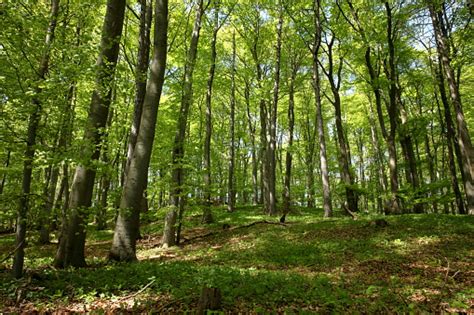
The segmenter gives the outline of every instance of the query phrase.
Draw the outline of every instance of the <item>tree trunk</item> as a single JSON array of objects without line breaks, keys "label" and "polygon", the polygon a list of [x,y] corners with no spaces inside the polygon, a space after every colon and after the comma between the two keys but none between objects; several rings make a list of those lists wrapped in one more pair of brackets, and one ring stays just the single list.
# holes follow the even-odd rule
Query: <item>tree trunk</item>
[{"label": "tree trunk", "polygon": [[456,81],[454,71],[451,65],[448,41],[444,25],[439,13],[431,2],[428,5],[435,35],[439,60],[443,66],[444,74],[448,84],[452,103],[455,109],[459,148],[461,149],[462,164],[462,168],[464,175],[464,185],[466,197],[468,214],[474,215],[474,151],[462,108],[462,106],[458,83]]},{"label": "tree trunk", "polygon": [[[0,195],[4,194],[3,193],[6,181],[6,172],[3,173],[2,179],[0,183]],[[11,154],[11,150],[9,148],[8,150],[7,157],[4,166],[5,170],[6,169],[9,167],[10,163]]]},{"label": "tree trunk", "polygon": [[444,110],[444,121],[446,125],[446,132],[448,155],[448,164],[451,180],[451,184],[455,197],[457,207],[460,214],[466,214],[466,210],[464,204],[458,181],[456,167],[456,162],[453,151],[453,146],[457,157],[459,166],[463,175],[461,150],[459,148],[459,143],[456,142],[456,136],[451,113],[451,109],[446,92],[444,79],[441,62],[438,66],[440,68],[434,70],[439,91]]},{"label": "tree trunk", "polygon": [[269,215],[277,215],[276,198],[276,140],[277,118],[277,111],[280,86],[281,55],[283,20],[283,8],[279,5],[279,17],[277,27],[277,40],[275,52],[275,72],[274,76],[273,99],[272,105],[270,111],[269,141],[268,146],[268,158],[269,172],[268,203],[266,206],[266,210]]},{"label": "tree trunk", "polygon": [[184,172],[183,162],[184,156],[184,143],[186,135],[188,115],[190,106],[192,102],[192,95],[193,75],[197,54],[197,50],[201,27],[201,23],[204,10],[203,0],[199,0],[196,11],[196,15],[190,45],[187,54],[184,77],[182,97],[177,126],[173,147],[172,158],[172,172],[171,195],[170,197],[172,206],[178,209],[178,225],[176,239],[176,243],[179,243],[181,228],[181,223],[184,210]]},{"label": "tree trunk", "polygon": [[294,86],[296,78],[297,73],[299,69],[299,65],[297,61],[292,60],[291,65],[291,72],[288,89],[289,94],[288,113],[287,111],[288,121],[288,147],[286,153],[284,185],[283,202],[283,215],[287,215],[290,211],[291,203],[291,179],[292,161],[293,157],[292,153],[294,136],[294,126],[295,122],[294,107],[294,98],[295,90]]},{"label": "tree trunk", "polygon": [[206,99],[206,123],[204,147],[204,159],[203,163],[204,173],[204,186],[205,184],[204,193],[205,205],[202,218],[202,223],[208,224],[214,222],[211,207],[212,174],[211,161],[211,150],[212,128],[212,92],[215,73],[217,54],[216,46],[217,42],[217,36],[219,29],[219,7],[217,2],[216,4],[214,14],[214,27],[211,44],[211,63],[208,75]]},{"label": "tree trunk", "polygon": [[85,266],[84,248],[86,231],[85,230],[87,211],[91,204],[93,188],[96,172],[92,163],[100,158],[101,131],[105,126],[107,120],[109,107],[111,100],[111,87],[110,83],[113,79],[119,51],[119,44],[123,26],[126,0],[108,0],[102,33],[100,53],[97,62],[97,70],[95,87],[91,101],[84,138],[85,142],[91,144],[82,152],[85,163],[77,166],[75,172],[69,199],[69,208],[71,212],[68,224],[68,232],[60,239],[64,244],[59,244],[65,249],[62,253],[58,250],[55,260],[55,266],[60,267],[72,266],[77,267]]},{"label": "tree trunk", "polygon": [[339,90],[341,81],[342,81],[341,74],[343,62],[343,56],[339,60],[338,68],[334,70],[333,46],[336,39],[334,33],[331,34],[331,39],[327,46],[328,66],[327,71],[323,69],[327,77],[330,84],[332,95],[333,93],[333,100],[330,100],[334,107],[335,111],[335,119],[337,139],[338,147],[339,147],[341,176],[344,183],[346,196],[347,206],[350,211],[354,212],[358,212],[358,197],[355,190],[353,189],[354,179],[351,170],[351,163],[349,153],[348,145],[345,134],[342,120],[341,103]]},{"label": "tree trunk", "polygon": [[236,62],[236,51],[235,32],[233,33],[232,48],[232,58],[231,89],[230,112],[230,145],[229,143],[230,154],[228,176],[228,211],[232,213],[235,209],[235,198],[236,194],[235,185],[235,179],[234,175],[235,167],[235,92],[236,88],[235,84]]},{"label": "tree trunk", "polygon": [[13,263],[13,273],[16,279],[23,277],[24,251],[26,240],[27,215],[29,208],[30,193],[31,187],[33,162],[34,158],[37,132],[41,114],[41,102],[39,96],[43,90],[39,87],[41,82],[45,80],[49,69],[50,54],[59,11],[59,0],[52,0],[51,4],[50,19],[46,34],[46,38],[44,44],[44,51],[40,63],[38,71],[38,82],[32,102],[33,104],[33,111],[30,116],[28,122],[26,146],[24,157],[22,184],[22,189],[17,216],[16,235],[16,250]]},{"label": "tree trunk", "polygon": [[161,94],[164,81],[167,51],[168,5],[168,0],[156,0],[155,10],[154,49],[151,67],[150,79],[147,86],[143,107],[137,141],[129,169],[125,177],[125,182],[120,203],[119,213],[117,219],[114,234],[112,246],[109,256],[111,259],[121,261],[131,261],[136,260],[136,244],[139,228],[139,219],[144,193],[147,187],[148,170],[153,146],[158,109]]},{"label": "tree trunk", "polygon": [[319,50],[321,42],[321,31],[322,33],[320,22],[320,0],[314,0],[314,6],[313,8],[315,16],[314,21],[314,28],[315,28],[313,48],[312,54],[313,64],[312,68],[313,72],[313,86],[315,98],[317,115],[317,129],[319,141],[320,164],[321,176],[322,180],[323,200],[324,217],[332,217],[332,206],[330,185],[329,178],[329,172],[327,162],[327,158],[325,136],[324,125],[322,113],[322,107],[320,85],[320,76],[318,67],[319,61]]},{"label": "tree trunk", "polygon": [[139,40],[139,45],[137,55],[137,63],[135,71],[135,91],[134,110],[131,129],[130,130],[127,149],[127,161],[123,172],[126,174],[130,165],[133,156],[133,152],[137,141],[140,125],[146,91],[148,66],[149,66],[150,44],[150,32],[153,13],[153,7],[151,1],[147,0],[139,0],[140,6],[140,17]]},{"label": "tree trunk", "polygon": [[246,80],[245,84],[245,88],[244,92],[246,107],[247,117],[251,140],[251,149],[252,171],[252,182],[253,200],[253,204],[256,205],[259,203],[259,198],[258,175],[258,168],[256,142],[256,132],[254,124],[252,122],[252,118],[250,110],[250,84]]}]

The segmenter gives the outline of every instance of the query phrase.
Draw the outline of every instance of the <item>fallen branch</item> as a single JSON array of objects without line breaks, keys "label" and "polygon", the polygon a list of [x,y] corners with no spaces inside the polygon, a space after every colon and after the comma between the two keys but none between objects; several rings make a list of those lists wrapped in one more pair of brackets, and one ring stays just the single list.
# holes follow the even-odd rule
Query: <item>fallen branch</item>
[{"label": "fallen branch", "polygon": [[118,300],[121,301],[131,298],[132,298],[140,294],[153,284],[155,281],[155,279],[154,279],[151,281],[146,285],[138,291],[132,294],[121,298],[121,299]]},{"label": "fallen branch", "polygon": [[224,231],[232,231],[240,229],[245,228],[251,227],[260,224],[269,224],[274,225],[287,226],[286,224],[277,222],[272,222],[264,220],[262,221],[256,221],[246,225],[238,226],[234,227],[221,231],[215,231],[200,235],[187,239],[185,238],[182,243],[188,243],[194,240],[200,239],[208,237],[222,233]]},{"label": "fallen branch", "polygon": [[352,216],[353,220],[358,220],[358,218],[357,214],[351,211],[348,206],[344,203],[343,202],[342,206],[347,213],[351,216]]},{"label": "fallen branch", "polygon": [[24,241],[20,242],[14,250],[7,254],[7,255],[4,259],[0,261],[0,264],[4,263],[7,260],[12,256],[13,256],[18,249],[22,246],[23,242]]}]

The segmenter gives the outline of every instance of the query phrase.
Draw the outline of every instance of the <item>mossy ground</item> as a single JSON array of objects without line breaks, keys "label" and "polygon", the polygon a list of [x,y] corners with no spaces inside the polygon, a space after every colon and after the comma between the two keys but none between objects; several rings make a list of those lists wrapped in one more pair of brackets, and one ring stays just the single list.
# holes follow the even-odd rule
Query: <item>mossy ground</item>
[{"label": "mossy ground", "polygon": [[[195,309],[202,286],[219,287],[223,298],[223,311],[259,312],[386,313],[461,311],[474,312],[474,218],[469,216],[435,215],[405,215],[385,217],[390,226],[378,227],[367,224],[375,218],[362,216],[356,221],[342,217],[326,220],[321,218],[321,210],[301,208],[289,217],[286,225],[264,223],[242,228],[234,228],[261,220],[278,221],[261,214],[261,210],[251,207],[241,207],[231,214],[220,207],[213,210],[217,222],[206,227],[200,224],[199,208],[189,209],[184,224],[184,238],[188,239],[181,246],[163,250],[158,247],[161,234],[163,211],[146,215],[137,253],[140,261],[136,263],[107,263],[106,259],[113,231],[89,231],[86,249],[89,267],[81,269],[57,270],[51,267],[56,245],[36,246],[32,232],[26,254],[26,277],[20,281],[12,279],[8,271],[10,260],[0,267],[0,310],[18,312],[31,310],[48,311],[59,310],[105,312],[114,311],[159,312],[191,311]],[[6,254],[13,249],[14,235],[2,235],[0,239],[0,251]],[[217,233],[203,238],[192,238],[212,231]],[[231,229],[222,230],[223,223],[231,224]]]}]

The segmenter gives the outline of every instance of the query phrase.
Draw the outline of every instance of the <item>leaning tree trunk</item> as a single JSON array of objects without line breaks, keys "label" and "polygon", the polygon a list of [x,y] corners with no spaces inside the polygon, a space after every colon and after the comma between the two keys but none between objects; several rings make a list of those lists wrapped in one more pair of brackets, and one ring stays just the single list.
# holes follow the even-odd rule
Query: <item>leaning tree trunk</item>
[{"label": "leaning tree trunk", "polygon": [[60,0],[53,0],[51,3],[50,20],[47,30],[43,55],[41,59],[38,71],[38,82],[32,102],[33,104],[33,111],[30,116],[28,122],[26,146],[24,157],[22,184],[22,193],[19,201],[19,207],[17,215],[16,240],[16,249],[13,264],[13,273],[16,279],[23,277],[24,251],[26,239],[26,229],[27,213],[29,209],[29,204],[32,176],[32,170],[35,151],[37,132],[41,114],[41,102],[39,96],[43,90],[40,87],[40,82],[45,81],[49,68],[50,54],[59,11],[59,4]]},{"label": "leaning tree trunk", "polygon": [[448,84],[451,98],[456,114],[456,121],[458,136],[458,141],[461,151],[462,163],[462,167],[464,175],[464,185],[467,203],[467,210],[468,214],[474,215],[474,151],[462,108],[461,100],[458,83],[456,81],[454,71],[451,65],[448,42],[443,21],[440,16],[434,5],[430,2],[428,6],[435,34],[438,54],[440,62],[443,66],[444,74]]},{"label": "leaning tree trunk", "polygon": [[143,194],[147,186],[147,177],[153,145],[158,111],[158,107],[163,86],[167,52],[168,5],[168,0],[156,0],[154,38],[154,50],[151,67],[150,79],[147,86],[146,92],[137,140],[130,166],[125,177],[125,183],[121,198],[119,212],[116,223],[112,246],[109,256],[111,259],[121,261],[131,261],[136,260],[136,241],[139,229],[139,220],[141,205]]},{"label": "leaning tree trunk", "polygon": [[139,0],[140,4],[140,17],[139,42],[137,56],[137,64],[135,70],[135,90],[134,109],[132,123],[128,140],[127,151],[127,159],[124,171],[124,175],[128,172],[137,140],[138,136],[146,91],[148,66],[149,66],[150,44],[150,33],[153,14],[153,8],[150,0]]},{"label": "leaning tree trunk", "polygon": [[58,251],[55,258],[55,266],[64,268],[70,266],[78,267],[85,266],[85,259],[84,252],[86,231],[85,230],[87,210],[90,206],[96,172],[93,165],[100,157],[101,131],[105,126],[107,120],[109,107],[111,100],[111,83],[113,79],[119,51],[119,43],[122,32],[126,0],[108,0],[102,33],[100,53],[97,62],[97,70],[95,88],[92,97],[84,137],[85,142],[89,144],[82,152],[82,161],[86,161],[76,167],[69,199],[70,218],[67,226],[68,231],[61,239],[59,247],[64,246],[64,251]]},{"label": "leaning tree trunk", "polygon": [[184,169],[183,165],[184,153],[184,144],[186,133],[189,109],[192,102],[193,73],[197,55],[197,50],[201,27],[202,19],[204,12],[203,0],[199,0],[196,12],[196,16],[193,28],[190,45],[187,54],[184,77],[182,97],[173,147],[172,158],[172,169],[171,190],[170,195],[171,203],[174,208],[170,217],[174,217],[178,216],[178,226],[176,236],[169,237],[170,235],[165,234],[163,240],[163,246],[171,246],[179,242],[181,229],[181,222],[184,210],[184,198],[183,194],[184,178]]}]

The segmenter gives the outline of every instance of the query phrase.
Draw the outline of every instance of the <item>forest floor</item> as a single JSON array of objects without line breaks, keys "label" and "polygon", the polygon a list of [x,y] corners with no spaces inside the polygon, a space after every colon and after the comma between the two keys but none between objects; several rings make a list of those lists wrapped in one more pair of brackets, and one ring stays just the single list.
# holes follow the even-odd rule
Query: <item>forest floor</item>
[{"label": "forest floor", "polygon": [[[86,246],[88,268],[57,270],[50,266],[57,244],[42,246],[34,245],[35,232],[31,233],[26,253],[26,278],[14,281],[10,275],[11,260],[0,265],[0,312],[90,312],[97,313],[182,312],[195,310],[203,287],[218,287],[222,294],[222,308],[223,312],[340,313],[407,313],[474,312],[474,220],[473,216],[431,215],[405,215],[385,217],[389,225],[383,228],[370,224],[375,218],[361,215],[357,221],[346,218],[322,219],[320,210],[301,209],[288,217],[285,225],[261,222],[278,220],[262,215],[255,207],[241,207],[234,213],[228,213],[221,208],[214,210],[216,223],[203,227],[200,223],[199,208],[189,210],[184,226],[185,242],[180,246],[164,250],[159,248],[162,226],[163,211],[145,215],[146,224],[141,231],[143,239],[137,244],[139,263],[108,263],[106,259],[111,243],[112,231],[94,231],[91,225]],[[0,259],[14,248],[14,234],[0,236]],[[253,222],[259,223],[246,227]]]}]

